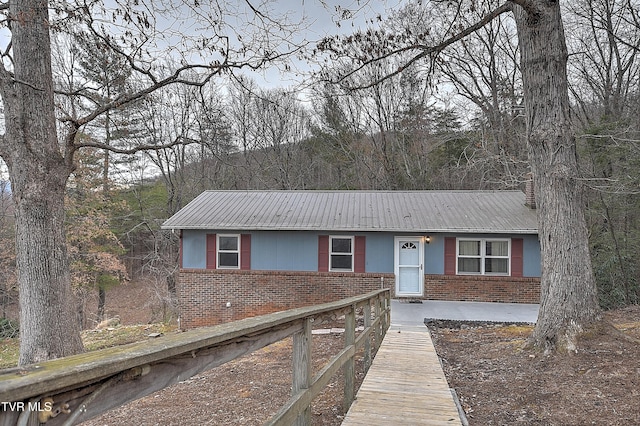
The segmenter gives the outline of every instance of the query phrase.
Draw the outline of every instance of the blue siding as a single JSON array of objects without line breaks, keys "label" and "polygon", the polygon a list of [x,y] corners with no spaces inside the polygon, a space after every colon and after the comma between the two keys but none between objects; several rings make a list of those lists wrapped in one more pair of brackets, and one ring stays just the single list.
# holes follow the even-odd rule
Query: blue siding
[{"label": "blue siding", "polygon": [[431,243],[423,245],[425,246],[424,253],[425,257],[424,264],[424,274],[444,274],[444,236],[440,235],[431,235]]},{"label": "blue siding", "polygon": [[375,273],[393,273],[394,269],[394,235],[382,233],[373,233],[369,234],[366,234],[366,272]]},{"label": "blue siding", "polygon": [[[318,236],[327,233],[294,231],[281,232],[275,231],[251,232],[251,269],[258,270],[303,271],[318,271]],[[394,273],[394,238],[400,234],[375,233],[358,233],[366,236],[366,273]],[[431,234],[431,243],[424,245],[424,274],[444,274],[444,238],[448,236],[490,238],[508,238],[508,235],[445,234]],[[183,268],[206,268],[206,235],[217,231],[183,230]],[[524,235],[523,256],[523,276],[528,277],[539,277],[541,273],[541,262],[539,242],[536,235]],[[231,232],[226,230],[225,233],[241,233],[241,231]],[[406,234],[412,236],[416,234]]]},{"label": "blue siding", "polygon": [[534,235],[524,235],[523,250],[523,276],[528,277],[541,277],[541,259],[540,246],[538,236]]},{"label": "blue siding", "polygon": [[199,230],[184,230],[182,233],[182,256],[183,268],[203,269],[206,268],[206,236],[207,232]]},{"label": "blue siding", "polygon": [[296,232],[252,232],[251,268],[257,270],[307,271],[318,271],[318,233]]}]

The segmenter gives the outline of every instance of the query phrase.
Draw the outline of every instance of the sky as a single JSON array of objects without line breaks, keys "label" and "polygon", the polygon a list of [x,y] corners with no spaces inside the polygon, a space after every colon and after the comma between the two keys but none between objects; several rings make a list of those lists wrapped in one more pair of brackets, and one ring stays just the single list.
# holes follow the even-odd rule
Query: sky
[{"label": "sky", "polygon": [[[248,3],[262,11],[271,9],[269,15],[278,16],[287,15],[292,23],[304,19],[305,24],[301,27],[300,38],[316,41],[326,36],[338,33],[347,34],[367,27],[367,22],[378,15],[386,16],[390,11],[408,0],[232,0],[200,0],[200,10],[195,11],[205,16],[207,7],[213,8],[218,2],[229,8],[237,7],[239,11],[248,10]],[[246,72],[262,87],[270,88],[274,87],[291,86],[301,78],[294,72],[286,74],[275,68],[253,72]],[[206,29],[200,28],[195,23],[183,22],[174,26],[180,32],[192,31],[197,35],[202,35],[206,33]],[[0,28],[0,48],[4,50],[10,41],[10,36],[6,28]],[[182,4],[186,0],[147,0],[147,3],[154,3],[162,6],[168,2],[175,5]],[[309,65],[301,61],[293,59],[294,68],[298,68],[302,71],[309,71]],[[338,10],[347,10],[353,13],[351,18],[340,20]],[[115,8],[115,0],[102,0],[108,10]],[[242,33],[242,16],[239,22],[234,28],[236,32]],[[252,13],[247,14],[248,20]]]},{"label": "sky", "polygon": [[[391,10],[402,4],[406,0],[352,0],[348,1],[332,0],[274,0],[274,5],[276,12],[291,14],[293,21],[304,16],[308,22],[308,29],[301,31],[301,36],[309,40],[319,40],[326,36],[337,34],[349,34],[354,32],[358,29],[366,29],[370,20],[378,15],[385,16]],[[250,74],[261,87],[278,87],[287,86],[299,81],[299,76],[295,73],[284,74],[278,69],[271,68]],[[346,19],[339,22],[338,15],[336,11],[337,7],[353,12],[352,19]],[[311,66],[305,62],[294,60],[294,65],[304,72],[311,70]]]},{"label": "sky", "polygon": [[[378,15],[386,16],[389,11],[407,0],[200,0],[200,5],[206,5],[212,7],[219,3],[227,7],[235,7],[247,9],[249,4],[260,9],[271,8],[274,16],[286,14],[294,23],[304,18],[305,22],[303,29],[300,33],[300,37],[312,41],[317,41],[326,36],[338,33],[347,34],[367,27],[367,22]],[[243,71],[257,83],[261,88],[291,87],[301,80],[301,76],[296,71],[308,72],[312,68],[305,62],[291,58],[294,62],[293,71],[289,73],[284,73],[281,68],[272,67],[267,69],[253,72]],[[196,28],[196,24],[184,21],[175,27],[186,30],[193,29],[195,34],[201,35],[206,34],[206,28]],[[0,28],[0,49],[5,50],[10,41],[10,34],[6,28]],[[170,3],[181,4],[186,0],[147,0],[147,4],[162,5]],[[349,10],[353,14],[347,19],[339,20],[339,11]],[[115,6],[115,0],[103,0],[108,11]],[[205,15],[206,9],[202,7],[194,13]],[[3,165],[0,165],[0,178],[5,175]],[[242,32],[241,22],[235,28],[235,32]],[[251,12],[246,15],[251,17]],[[159,46],[160,52],[163,47]]]}]

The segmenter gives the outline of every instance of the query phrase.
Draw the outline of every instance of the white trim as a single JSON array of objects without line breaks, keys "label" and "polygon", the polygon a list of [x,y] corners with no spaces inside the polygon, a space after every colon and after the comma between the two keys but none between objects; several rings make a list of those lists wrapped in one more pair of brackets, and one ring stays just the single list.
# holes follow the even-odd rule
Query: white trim
[{"label": "white trim", "polygon": [[[424,237],[420,236],[396,236],[394,239],[394,272],[396,280],[395,287],[395,292],[396,296],[423,296],[424,290]],[[405,267],[417,267],[419,272],[419,291],[414,293],[404,292],[400,292],[400,266]],[[400,265],[400,252],[399,245],[400,241],[408,241],[417,243],[419,265]]]},{"label": "white trim", "polygon": [[[241,234],[216,234],[216,265],[217,269],[240,269],[241,265]],[[222,253],[237,253],[237,266],[220,266],[220,259],[219,254]],[[220,237],[235,237],[237,240],[237,250],[220,250]]]},{"label": "white trim", "polygon": [[[331,272],[354,272],[355,263],[355,237],[348,235],[329,235],[329,239],[328,256],[329,256],[328,263],[328,270]],[[351,243],[351,249],[350,253],[338,252],[333,253],[332,248],[332,239],[350,239]],[[347,255],[351,256],[351,269],[341,268],[332,268],[332,255]]]},{"label": "white trim", "polygon": [[[511,276],[511,238],[477,238],[466,237],[462,238],[456,238],[456,275],[472,275],[495,276]],[[460,272],[458,262],[461,256],[459,252],[459,241],[476,241],[480,242],[480,254],[477,256],[462,256],[468,258],[480,258],[480,272]],[[485,273],[485,264],[484,260],[488,257],[489,258],[507,259],[507,273]],[[508,242],[508,254],[505,256],[486,256],[486,243],[495,241],[500,242]]]}]

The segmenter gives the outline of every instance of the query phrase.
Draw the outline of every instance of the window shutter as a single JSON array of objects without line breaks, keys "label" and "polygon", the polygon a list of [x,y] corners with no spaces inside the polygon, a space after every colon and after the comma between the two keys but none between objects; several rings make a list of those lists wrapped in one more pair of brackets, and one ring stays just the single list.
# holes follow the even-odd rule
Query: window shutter
[{"label": "window shutter", "polygon": [[216,255],[216,234],[206,234],[206,269],[216,269],[217,262]]},{"label": "window shutter", "polygon": [[445,275],[456,275],[456,237],[446,237],[444,240],[444,271]]},{"label": "window shutter", "polygon": [[361,273],[365,273],[365,260],[366,258],[365,253],[366,241],[365,236],[355,236],[354,258],[354,272]]},{"label": "window shutter", "polygon": [[523,238],[513,238],[511,242],[511,276],[518,277],[523,277]]},{"label": "window shutter", "polygon": [[251,270],[251,234],[242,234],[241,237],[240,246],[241,250],[240,255],[240,269],[245,270]]},{"label": "window shutter", "polygon": [[328,272],[329,266],[329,235],[320,235],[318,238],[318,272]]}]

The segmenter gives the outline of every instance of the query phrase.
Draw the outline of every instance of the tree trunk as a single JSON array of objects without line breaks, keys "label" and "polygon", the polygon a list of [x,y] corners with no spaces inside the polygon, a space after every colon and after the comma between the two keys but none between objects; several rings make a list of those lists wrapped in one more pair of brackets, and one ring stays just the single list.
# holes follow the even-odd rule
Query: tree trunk
[{"label": "tree trunk", "polygon": [[518,32],[526,111],[530,164],[534,176],[542,257],[541,302],[539,317],[529,342],[532,346],[547,350],[575,350],[577,334],[599,319],[597,292],[590,259],[587,229],[582,200],[583,187],[579,178],[575,138],[571,125],[566,64],[568,55],[558,1],[536,0],[530,2],[516,1],[528,9],[514,5],[514,11]]},{"label": "tree trunk", "polygon": [[105,309],[106,301],[106,291],[102,286],[98,286],[98,296],[97,317],[97,321],[98,323],[104,320]]},{"label": "tree trunk", "polygon": [[75,313],[66,246],[64,222],[64,204],[65,188],[72,166],[62,153],[57,139],[54,106],[47,0],[21,0],[10,2],[14,78],[10,80],[4,72],[0,85],[5,111],[5,134],[0,143],[0,152],[8,166],[12,185],[12,193],[16,208],[16,246],[20,309],[20,365],[78,353],[83,349]]}]

